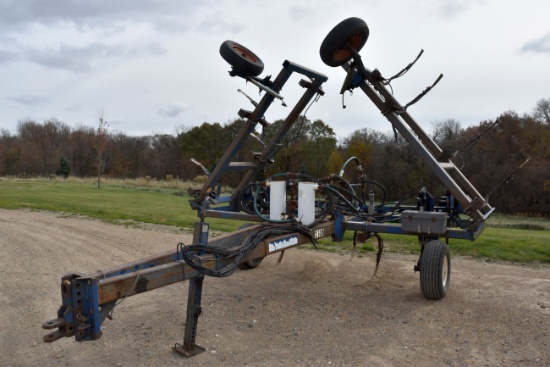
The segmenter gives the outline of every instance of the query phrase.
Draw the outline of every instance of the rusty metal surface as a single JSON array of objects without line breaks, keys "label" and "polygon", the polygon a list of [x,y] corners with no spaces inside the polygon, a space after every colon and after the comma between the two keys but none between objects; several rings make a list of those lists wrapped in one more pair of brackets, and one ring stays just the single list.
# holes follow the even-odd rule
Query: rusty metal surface
[{"label": "rusty metal surface", "polygon": [[[64,337],[76,336],[78,340],[87,340],[99,338],[101,334],[98,328],[100,323],[107,317],[117,301],[145,292],[179,282],[198,278],[203,276],[200,272],[192,268],[183,261],[178,259],[178,254],[176,250],[156,256],[148,257],[112,268],[105,271],[98,271],[91,276],[80,273],[69,273],[63,277],[61,287],[63,303],[58,312],[58,318],[46,322],[41,325],[46,330],[58,329],[43,337],[44,342],[52,342]],[[307,236],[297,233],[271,236],[261,242],[243,258],[242,262],[253,261],[311,241]],[[239,248],[244,239],[251,233],[265,227],[265,224],[257,224],[234,232],[222,235],[210,241],[210,245],[230,250]],[[213,255],[207,254],[201,256],[201,265],[211,269],[219,269],[233,262],[233,258],[216,259]],[[319,238],[332,235],[334,231],[334,223],[330,221],[316,225],[311,231],[315,238]],[[90,286],[88,292],[97,288],[97,309],[90,309],[91,304],[87,304],[87,300],[84,285]],[[279,241],[286,243],[290,237],[297,239],[283,248],[277,248],[270,250],[270,244]],[[93,326],[95,331],[91,334],[88,333]],[[182,349],[174,348],[181,353]]]}]

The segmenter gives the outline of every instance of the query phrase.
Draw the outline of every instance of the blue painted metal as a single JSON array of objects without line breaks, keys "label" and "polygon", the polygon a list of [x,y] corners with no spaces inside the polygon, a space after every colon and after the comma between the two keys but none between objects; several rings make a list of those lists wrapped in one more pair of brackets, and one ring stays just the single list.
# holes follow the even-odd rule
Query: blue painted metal
[{"label": "blue painted metal", "polygon": [[77,341],[93,340],[97,339],[101,336],[100,327],[100,313],[99,306],[98,279],[87,276],[88,277],[79,277],[71,281],[73,326],[75,326],[75,337]]},{"label": "blue painted metal", "polygon": [[57,330],[45,336],[44,341],[49,342],[54,341],[62,337],[69,337],[74,335],[77,341],[93,340],[98,339],[101,335],[100,327],[102,320],[102,315],[99,306],[99,296],[98,279],[96,278],[77,273],[69,273],[64,276],[61,283],[62,303],[57,313],[58,319],[47,322],[43,324],[43,328],[48,329],[52,329],[57,328]]},{"label": "blue painted metal", "polygon": [[[344,223],[345,230],[349,230],[367,232],[382,233],[400,235],[407,235],[418,236],[418,233],[411,233],[403,231],[400,224],[376,223],[369,223],[358,220],[349,220]],[[482,224],[471,230],[465,229],[461,229],[449,228],[443,237],[464,240],[475,240],[483,231],[486,225]]]},{"label": "blue painted metal", "polygon": [[[234,193],[239,192],[249,185],[267,166],[285,136],[315,95],[322,95],[321,85],[328,79],[324,75],[287,60],[274,82],[266,81],[264,85],[272,90],[263,96],[253,112],[240,110],[239,115],[246,119],[238,133],[201,189],[191,191],[195,198],[190,201],[192,208],[197,210],[201,221],[195,222],[193,244],[209,244],[209,224],[204,221],[205,217],[211,217],[252,222],[264,220],[260,214],[256,215],[241,212],[240,196],[220,196],[221,188],[218,183],[222,175],[231,170],[247,170]],[[62,305],[58,311],[58,318],[42,325],[46,329],[59,328],[44,338],[45,341],[53,341],[65,336],[75,336],[77,341],[92,340],[101,337],[100,325],[115,304],[116,300],[185,280],[190,280],[188,295],[187,316],[183,345],[176,344],[175,350],[189,357],[205,350],[195,344],[198,320],[201,313],[201,300],[204,275],[182,262],[181,252],[176,251],[126,264],[104,272],[99,272],[89,276],[74,273],[66,275],[62,280]],[[450,216],[463,208],[452,205],[437,206],[433,197],[424,188],[420,193],[416,205],[387,204],[376,207],[375,216],[368,215],[368,205],[363,205],[359,218],[346,217],[341,210],[333,210],[331,220],[318,223],[310,229],[315,239],[332,235],[334,241],[342,241],[346,230],[359,231],[365,233],[382,233],[420,236],[415,233],[405,232],[399,223],[401,212],[407,209],[446,212]],[[374,89],[367,83],[368,75],[351,70],[348,81],[353,88],[360,87],[390,121],[395,128],[417,149],[432,169],[436,169],[445,185],[456,186],[453,178],[444,170],[457,169],[450,163],[436,161],[440,149],[416,124],[408,114],[397,115],[394,110],[389,110],[377,91],[389,101],[399,105],[377,81]],[[266,125],[264,114],[275,99],[273,92],[278,94],[293,72],[309,77],[310,81],[301,81],[299,85],[307,89],[301,98],[261,153],[255,155],[255,162],[232,162],[258,124]],[[254,249],[255,255],[248,260],[254,260],[308,241],[304,234],[269,238],[264,245]],[[473,240],[479,236],[484,228],[484,223],[477,222],[476,228],[467,229],[448,228],[442,237],[460,239]],[[248,233],[244,229],[227,236],[216,237],[209,245],[227,249],[242,244]],[[216,269],[233,260],[200,253],[205,265]],[[481,209],[490,211],[483,214],[483,221],[495,210],[486,203],[481,203]],[[408,131],[401,118],[418,134],[418,138]],[[466,202],[462,188],[456,188],[456,193]],[[466,180],[459,177],[468,190],[475,191]],[[481,216],[480,208],[471,207],[474,215]],[[344,65],[345,71],[350,71],[351,65]]]},{"label": "blue painted metal", "polygon": [[345,227],[345,221],[344,223],[345,218],[342,212],[340,211],[334,211],[334,232],[333,237],[334,241],[335,241],[339,242],[343,240],[344,233],[346,228]]},{"label": "blue painted metal", "polygon": [[194,243],[201,244],[208,244],[209,228],[210,227],[209,223],[202,221],[197,221],[199,222],[195,222],[193,240]]}]

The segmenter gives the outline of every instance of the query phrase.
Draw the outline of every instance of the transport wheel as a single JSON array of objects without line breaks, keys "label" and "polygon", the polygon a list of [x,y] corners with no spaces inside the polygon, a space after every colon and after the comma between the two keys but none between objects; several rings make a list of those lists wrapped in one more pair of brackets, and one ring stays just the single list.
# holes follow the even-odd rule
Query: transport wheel
[{"label": "transport wheel", "polygon": [[[252,269],[258,266],[263,261],[263,257],[258,259],[243,262],[238,264],[237,267],[242,270],[247,270]],[[246,223],[242,225],[238,228],[241,229],[245,228],[255,225],[252,223]]]},{"label": "transport wheel", "polygon": [[[258,187],[258,183],[250,183],[243,188],[239,193],[238,198],[241,210],[242,210],[249,214],[256,214],[253,204],[254,198],[255,193]],[[269,206],[268,199],[266,194],[265,189],[260,189],[260,191],[258,199],[258,203],[260,211],[269,211]]]},{"label": "transport wheel", "polygon": [[437,300],[444,298],[450,286],[451,264],[450,252],[447,245],[439,240],[434,240],[429,242],[425,245],[420,258],[420,283],[422,294],[427,298]]},{"label": "transport wheel", "polygon": [[233,68],[233,72],[237,75],[244,77],[248,77],[257,76],[261,74],[264,68],[264,65],[261,59],[255,54],[247,48],[234,41],[227,40],[221,44],[219,52],[223,59],[229,63]]},{"label": "transport wheel", "polygon": [[259,258],[259,259],[243,262],[237,265],[239,269],[243,270],[247,270],[252,269],[260,265],[260,264],[263,260],[263,258]]},{"label": "transport wheel", "polygon": [[320,49],[320,55],[323,62],[329,66],[336,67],[348,62],[352,58],[352,54],[346,47],[347,44],[354,48],[358,53],[365,44],[369,35],[369,30],[365,22],[361,18],[352,17],[342,21],[331,30],[322,43]]}]

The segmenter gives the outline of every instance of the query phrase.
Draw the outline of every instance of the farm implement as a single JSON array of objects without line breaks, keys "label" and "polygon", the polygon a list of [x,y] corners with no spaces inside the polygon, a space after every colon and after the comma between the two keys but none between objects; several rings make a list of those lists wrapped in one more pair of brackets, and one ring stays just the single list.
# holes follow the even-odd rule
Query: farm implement
[{"label": "farm implement", "polygon": [[[197,211],[198,219],[194,227],[192,245],[178,244],[174,250],[90,274],[70,273],[61,278],[62,303],[55,319],[44,323],[43,328],[52,331],[43,338],[46,343],[73,336],[78,342],[101,338],[101,325],[110,315],[117,303],[126,298],[181,281],[189,281],[186,318],[183,342],[174,346],[174,351],[190,357],[205,350],[196,343],[204,276],[228,277],[237,269],[257,268],[266,256],[277,254],[281,260],[286,250],[327,237],[342,242],[346,230],[354,233],[354,245],[375,238],[377,243],[376,270],[380,261],[384,245],[382,235],[387,234],[417,236],[421,252],[414,270],[420,272],[420,289],[425,298],[441,300],[449,290],[451,275],[450,239],[475,240],[483,231],[485,222],[494,210],[486,198],[479,193],[453,162],[457,152],[442,149],[424,131],[407,111],[408,107],[422,98],[431,88],[425,90],[409,104],[401,105],[387,88],[393,79],[406,73],[414,62],[393,78],[385,79],[378,69],[370,70],[365,66],[359,53],[370,35],[364,20],[349,17],[331,30],[322,43],[320,50],[321,60],[330,67],[342,67],[346,75],[340,93],[360,89],[423,160],[447,190],[446,194],[437,198],[424,188],[420,188],[411,205],[402,200],[390,202],[381,183],[370,180],[356,157],[351,157],[344,163],[340,172],[327,177],[314,177],[305,173],[271,173],[265,178],[293,126],[303,123],[304,112],[325,93],[322,88],[326,75],[286,60],[276,78],[260,77],[264,68],[262,60],[254,53],[239,43],[227,41],[220,46],[220,54],[231,66],[230,76],[244,79],[246,83],[260,89],[261,98],[258,102],[239,90],[254,105],[252,110],[241,109],[238,114],[243,120],[242,126],[213,170],[209,170],[196,160],[192,160],[208,176],[202,187],[189,189],[191,207]],[[254,133],[259,126],[270,126],[264,115],[275,101],[284,105],[291,110],[271,137],[265,141]],[[208,217],[248,222],[237,231],[211,238]],[[293,107],[288,107],[281,90],[292,76],[297,76],[303,93]],[[239,173],[242,178],[231,195],[222,195],[220,183],[225,175]],[[248,153],[249,161],[236,160],[250,137],[258,141],[258,151]],[[345,170],[352,170],[353,179],[344,179]],[[374,190],[383,195],[375,199]]]}]

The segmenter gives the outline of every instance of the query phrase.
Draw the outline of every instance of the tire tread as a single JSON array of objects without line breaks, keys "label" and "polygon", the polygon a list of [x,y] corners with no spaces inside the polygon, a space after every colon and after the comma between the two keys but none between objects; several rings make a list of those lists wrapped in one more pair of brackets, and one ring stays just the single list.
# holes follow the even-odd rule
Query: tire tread
[{"label": "tire tread", "polygon": [[362,44],[355,50],[358,51],[363,47],[367,40],[369,33],[368,27],[362,19],[353,17],[344,20],[334,27],[325,38],[322,43],[320,49],[320,55],[323,62],[327,65],[332,67],[336,67],[348,62],[351,56],[346,60],[334,60],[334,53],[343,48],[350,37],[357,32],[361,32],[364,38]]},{"label": "tire tread", "polygon": [[[450,285],[450,274],[451,270],[450,261],[450,254],[448,246],[444,243],[438,240],[427,242],[421,255],[421,259],[420,282],[422,294],[427,298],[437,300],[444,298]],[[445,257],[447,257],[447,280],[445,286],[443,285],[442,274],[444,265]]]}]

